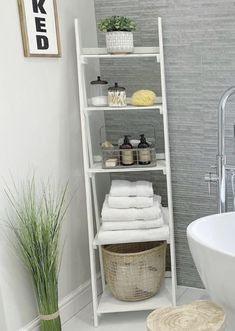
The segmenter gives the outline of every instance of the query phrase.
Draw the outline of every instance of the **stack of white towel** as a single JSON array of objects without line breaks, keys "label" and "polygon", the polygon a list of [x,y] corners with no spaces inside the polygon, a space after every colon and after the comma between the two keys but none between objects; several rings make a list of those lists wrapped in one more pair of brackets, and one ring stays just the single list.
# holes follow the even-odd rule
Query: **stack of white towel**
[{"label": "stack of white towel", "polygon": [[[133,235],[133,240],[144,240],[143,236],[146,236],[146,240],[149,240],[149,235],[151,232],[151,237],[156,238],[156,233],[161,227],[163,230],[162,236],[167,235],[166,231],[168,231],[168,226],[165,225],[167,216],[167,210],[161,206],[161,197],[157,195],[154,195],[153,190],[152,183],[147,181],[142,181],[132,182],[125,180],[113,180],[111,186],[110,192],[105,199],[102,210],[102,224],[99,235],[99,239],[104,243],[111,237],[113,243],[120,241],[120,238],[129,238]],[[149,230],[150,231],[140,231],[144,229]],[[125,231],[127,230],[133,230],[131,231]]]}]

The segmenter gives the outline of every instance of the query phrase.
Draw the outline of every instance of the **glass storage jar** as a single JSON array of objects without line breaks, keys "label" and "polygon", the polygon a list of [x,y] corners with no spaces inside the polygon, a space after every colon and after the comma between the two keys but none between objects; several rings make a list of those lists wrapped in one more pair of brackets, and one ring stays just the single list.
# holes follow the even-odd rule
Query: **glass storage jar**
[{"label": "glass storage jar", "polygon": [[99,76],[98,75],[97,80],[93,81],[90,82],[91,86],[91,104],[94,106],[99,106],[97,107],[103,106],[107,106],[108,102],[107,94],[108,88],[107,89],[108,82],[104,80],[101,80],[101,77]]},{"label": "glass storage jar", "polygon": [[126,100],[126,89],[123,87],[118,86],[118,83],[115,83],[115,86],[109,88],[108,91],[108,102],[110,107],[123,107],[127,105]]}]

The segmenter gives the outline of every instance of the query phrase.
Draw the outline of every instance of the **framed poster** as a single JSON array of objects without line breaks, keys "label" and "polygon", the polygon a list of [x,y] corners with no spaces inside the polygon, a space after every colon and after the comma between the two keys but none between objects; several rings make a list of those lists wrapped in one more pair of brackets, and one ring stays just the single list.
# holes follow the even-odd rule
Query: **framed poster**
[{"label": "framed poster", "polygon": [[58,16],[56,0],[18,0],[19,12],[23,43],[24,51],[24,55],[27,57],[61,57],[61,50],[59,30],[58,21]]}]

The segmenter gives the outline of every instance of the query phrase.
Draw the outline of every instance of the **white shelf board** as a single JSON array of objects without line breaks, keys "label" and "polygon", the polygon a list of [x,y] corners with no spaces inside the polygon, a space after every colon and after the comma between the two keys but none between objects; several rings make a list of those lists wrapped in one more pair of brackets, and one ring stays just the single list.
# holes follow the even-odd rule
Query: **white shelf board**
[{"label": "white shelf board", "polygon": [[96,163],[94,163],[94,165],[88,169],[88,173],[114,173],[133,172],[137,172],[156,171],[163,171],[164,175],[166,172],[166,161],[164,160],[158,160],[156,166],[148,167],[150,166],[140,167],[134,167],[134,166],[119,168],[112,168],[106,169],[102,168],[102,162]]},{"label": "white shelf board", "polygon": [[163,108],[161,103],[150,106],[138,106],[128,105],[124,107],[107,107],[109,106],[97,107],[91,106],[85,107],[85,111],[88,112],[106,111],[112,110],[115,111],[120,111],[137,110],[159,110],[161,115],[163,112]]},{"label": "white shelf board", "polygon": [[81,57],[82,59],[95,58],[135,58],[152,57],[156,57],[159,63],[160,59],[160,54],[159,47],[135,47],[133,53],[127,54],[111,54],[107,53],[107,49],[105,48],[83,48],[82,51]]},{"label": "white shelf board", "polygon": [[171,285],[171,278],[165,280],[165,282],[157,295],[149,299],[137,302],[126,302],[118,300],[113,296],[106,286],[103,293],[101,296],[98,307],[97,313],[100,314],[119,312],[138,311],[149,310],[153,310],[159,307],[164,307],[172,305],[171,290],[172,286]]},{"label": "white shelf board", "polygon": [[[95,238],[93,242],[93,247],[95,248],[98,246],[110,244],[114,244],[129,243],[138,242],[159,241],[166,240],[169,244],[170,242],[170,233],[169,226],[165,224],[163,227],[154,229],[154,231],[155,235],[154,236],[150,233],[153,229],[141,229],[141,236],[140,234],[140,230],[125,230],[125,231],[126,236],[120,237],[118,239],[114,236],[113,238],[111,233],[109,236],[109,240],[105,239],[106,240],[100,240],[99,237],[99,233],[97,233]],[[118,231],[118,229],[115,233],[124,231]],[[130,237],[128,237],[128,232],[130,233]],[[108,231],[109,233],[114,231]]]}]

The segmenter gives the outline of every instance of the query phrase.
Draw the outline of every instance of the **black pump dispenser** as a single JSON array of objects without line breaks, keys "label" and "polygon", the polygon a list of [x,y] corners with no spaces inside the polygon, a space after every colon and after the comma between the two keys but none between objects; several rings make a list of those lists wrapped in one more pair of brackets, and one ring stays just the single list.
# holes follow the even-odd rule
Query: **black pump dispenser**
[{"label": "black pump dispenser", "polygon": [[123,145],[130,145],[132,148],[131,142],[130,144],[129,137],[131,136],[127,135],[124,135],[124,141]]},{"label": "black pump dispenser", "polygon": [[140,142],[138,147],[141,148],[149,147],[149,144],[147,142],[144,134],[141,134],[140,137],[141,137]]},{"label": "black pump dispenser", "polygon": [[149,149],[150,145],[146,140],[144,133],[139,136],[141,137],[140,142],[138,146],[139,149],[143,149],[138,152],[139,160],[139,164],[142,165],[147,165],[151,163],[151,154]]},{"label": "black pump dispenser", "polygon": [[124,137],[124,141],[122,145],[121,144],[120,149],[125,150],[120,153],[121,155],[121,164],[125,166],[129,166],[134,164],[134,158],[133,147],[129,140],[129,135],[125,135]]}]

